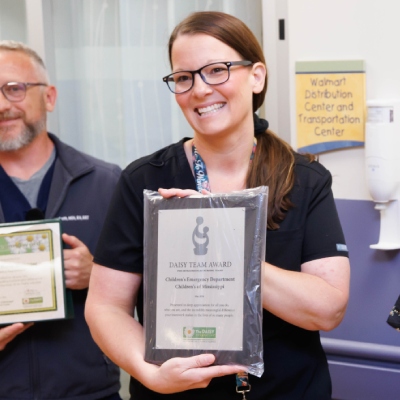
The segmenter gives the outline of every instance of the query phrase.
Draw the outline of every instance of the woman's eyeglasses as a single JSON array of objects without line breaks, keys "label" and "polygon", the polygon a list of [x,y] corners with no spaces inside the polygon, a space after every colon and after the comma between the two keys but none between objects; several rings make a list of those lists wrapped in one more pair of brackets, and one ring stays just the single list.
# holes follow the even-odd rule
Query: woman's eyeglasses
[{"label": "woman's eyeglasses", "polygon": [[253,62],[246,60],[239,61],[219,62],[208,64],[197,70],[193,71],[181,71],[173,73],[162,78],[172,93],[179,94],[189,91],[194,85],[195,74],[199,74],[201,78],[206,84],[213,85],[219,85],[229,80],[230,74],[230,68],[233,66],[248,66],[253,64]]}]

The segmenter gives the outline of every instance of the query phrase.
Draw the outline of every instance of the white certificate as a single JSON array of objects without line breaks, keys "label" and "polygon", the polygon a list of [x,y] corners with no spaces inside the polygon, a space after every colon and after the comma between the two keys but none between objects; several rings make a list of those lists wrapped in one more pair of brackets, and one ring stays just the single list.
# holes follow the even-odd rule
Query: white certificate
[{"label": "white certificate", "polygon": [[188,357],[208,352],[215,355],[215,365],[238,364],[246,366],[250,373],[260,377],[264,369],[263,358],[261,283],[261,268],[265,255],[267,208],[267,187],[261,187],[226,194],[194,195],[186,197],[165,199],[156,192],[144,190],[144,246],[143,315],[145,339],[145,360],[158,365],[173,357]]},{"label": "white certificate", "polygon": [[159,210],[157,297],[156,323],[157,327],[155,347],[159,349],[192,349],[241,351],[243,343],[244,240],[245,208],[211,208],[207,209]]},{"label": "white certificate", "polygon": [[60,222],[56,220],[46,220],[38,222],[32,222],[21,224],[0,224],[0,324],[66,318],[65,291],[62,254]]}]

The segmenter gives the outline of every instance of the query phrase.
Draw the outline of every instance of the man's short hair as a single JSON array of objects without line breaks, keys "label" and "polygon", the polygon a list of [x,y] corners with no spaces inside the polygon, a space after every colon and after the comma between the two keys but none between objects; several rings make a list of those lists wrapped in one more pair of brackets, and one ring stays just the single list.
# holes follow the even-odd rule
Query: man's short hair
[{"label": "man's short hair", "polygon": [[24,43],[12,40],[0,40],[0,51],[4,50],[5,51],[13,51],[22,53],[26,55],[44,72],[46,79],[48,79],[48,75],[46,67],[44,62],[42,58],[38,54],[38,53]]}]

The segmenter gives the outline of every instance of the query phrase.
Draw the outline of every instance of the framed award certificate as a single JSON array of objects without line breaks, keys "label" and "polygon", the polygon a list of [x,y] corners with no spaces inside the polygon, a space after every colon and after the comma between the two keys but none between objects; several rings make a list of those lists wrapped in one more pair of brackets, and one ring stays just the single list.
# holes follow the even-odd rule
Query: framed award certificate
[{"label": "framed award certificate", "polygon": [[144,301],[146,348],[145,357],[147,361],[159,364],[173,357],[183,357],[207,352],[215,354],[217,364],[239,364],[247,366],[250,372],[259,376],[263,372],[262,341],[261,265],[265,258],[267,187],[262,187],[228,194],[197,195],[181,198],[163,199],[157,192],[145,191],[144,286]]},{"label": "framed award certificate", "polygon": [[30,222],[7,224],[0,224],[0,324],[9,324],[17,322],[25,322],[67,318],[71,315],[67,303],[65,287],[62,251],[61,229],[60,220],[43,220]]}]

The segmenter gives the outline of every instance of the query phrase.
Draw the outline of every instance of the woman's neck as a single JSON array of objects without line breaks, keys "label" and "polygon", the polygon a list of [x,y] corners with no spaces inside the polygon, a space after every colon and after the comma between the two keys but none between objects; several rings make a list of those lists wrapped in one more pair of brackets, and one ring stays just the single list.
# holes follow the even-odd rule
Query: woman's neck
[{"label": "woman's neck", "polygon": [[254,143],[253,131],[248,134],[244,134],[237,138],[233,137],[229,137],[223,140],[214,138],[199,136],[195,135],[194,139],[185,142],[185,151],[193,173],[192,150],[193,143],[196,147],[197,151],[200,155],[206,166],[210,185],[212,192],[228,192],[245,189],[246,187],[246,180]]}]

